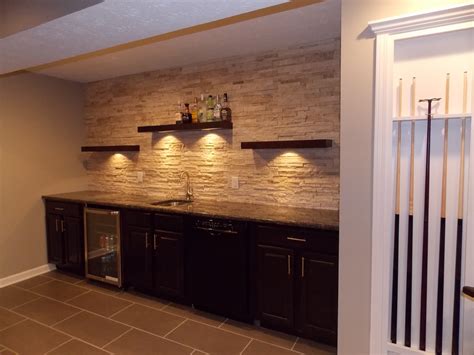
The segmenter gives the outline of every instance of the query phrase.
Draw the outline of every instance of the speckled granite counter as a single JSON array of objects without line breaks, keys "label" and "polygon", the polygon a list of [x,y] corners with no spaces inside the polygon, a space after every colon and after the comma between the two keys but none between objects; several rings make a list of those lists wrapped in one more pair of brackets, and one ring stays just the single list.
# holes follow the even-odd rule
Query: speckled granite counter
[{"label": "speckled granite counter", "polygon": [[277,206],[258,204],[197,200],[190,204],[173,207],[165,206],[155,206],[150,204],[158,199],[151,200],[149,197],[92,191],[81,191],[75,192],[42,196],[45,199],[68,202],[72,202],[126,208],[133,208],[161,212],[165,212],[219,218],[229,218],[256,222],[281,224],[315,228],[329,230],[339,230],[339,212],[334,210],[311,209]]}]

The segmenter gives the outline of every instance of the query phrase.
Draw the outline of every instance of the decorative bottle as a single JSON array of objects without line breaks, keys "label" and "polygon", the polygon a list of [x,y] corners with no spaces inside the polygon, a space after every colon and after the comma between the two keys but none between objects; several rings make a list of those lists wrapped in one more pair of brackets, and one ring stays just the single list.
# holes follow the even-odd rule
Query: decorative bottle
[{"label": "decorative bottle", "polygon": [[227,93],[224,93],[223,98],[223,100],[221,112],[221,119],[224,121],[231,121],[232,119],[232,111],[230,107],[229,106]]},{"label": "decorative bottle", "polygon": [[213,117],[215,121],[221,121],[221,110],[222,106],[220,102],[220,98],[218,94],[216,97],[216,102],[213,113]]},{"label": "decorative bottle", "polygon": [[212,95],[209,95],[207,99],[207,104],[206,119],[208,122],[213,121],[214,115],[214,100]]},{"label": "decorative bottle", "polygon": [[198,121],[198,99],[196,96],[194,99],[194,102],[191,109],[192,121],[192,123],[197,123]]}]

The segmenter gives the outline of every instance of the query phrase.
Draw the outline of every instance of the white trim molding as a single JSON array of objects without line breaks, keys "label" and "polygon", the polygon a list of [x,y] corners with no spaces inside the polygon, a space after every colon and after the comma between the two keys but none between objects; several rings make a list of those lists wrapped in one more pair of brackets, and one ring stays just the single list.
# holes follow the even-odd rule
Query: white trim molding
[{"label": "white trim molding", "polygon": [[0,289],[7,286],[14,284],[18,282],[26,280],[31,278],[51,271],[56,269],[56,266],[52,264],[47,264],[28,270],[19,273],[0,279]]},{"label": "white trim molding", "polygon": [[434,11],[417,13],[404,16],[388,18],[376,21],[369,22],[370,29],[377,35],[384,33],[394,34],[397,33],[414,31],[443,26],[474,21],[474,4],[470,3],[469,4],[454,6]]},{"label": "white trim molding", "polygon": [[[369,26],[376,38],[375,64],[374,113],[374,126],[373,139],[374,143],[373,168],[372,241],[372,260],[370,353],[375,355],[386,354],[390,351],[401,354],[410,354],[427,353],[405,348],[394,344],[389,344],[390,274],[393,222],[392,214],[393,195],[385,193],[391,189],[393,179],[391,165],[392,158],[393,72],[395,42],[399,40],[453,31],[468,28],[474,28],[474,3],[450,7],[433,11],[413,14],[370,22]],[[474,228],[472,218],[467,227],[469,231]],[[474,209],[470,208],[469,217],[473,217]],[[474,155],[474,144],[471,148],[471,156]],[[474,243],[471,242],[470,248],[474,248]],[[472,180],[470,189],[474,190]],[[474,170],[474,165],[471,169],[471,175]],[[470,191],[471,199],[474,191]]]}]

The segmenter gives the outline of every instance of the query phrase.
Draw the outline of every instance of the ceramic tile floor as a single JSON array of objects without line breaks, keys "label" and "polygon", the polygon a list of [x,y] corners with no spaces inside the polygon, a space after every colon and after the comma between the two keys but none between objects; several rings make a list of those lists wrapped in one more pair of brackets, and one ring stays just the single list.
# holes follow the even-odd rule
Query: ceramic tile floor
[{"label": "ceramic tile floor", "polygon": [[54,271],[49,273],[0,289],[0,354],[63,354],[165,354],[170,355],[191,354],[196,355],[203,354],[288,355],[294,354],[323,355],[336,354],[335,349],[293,336],[238,322],[144,295],[124,291],[97,283],[92,283],[77,277]]}]

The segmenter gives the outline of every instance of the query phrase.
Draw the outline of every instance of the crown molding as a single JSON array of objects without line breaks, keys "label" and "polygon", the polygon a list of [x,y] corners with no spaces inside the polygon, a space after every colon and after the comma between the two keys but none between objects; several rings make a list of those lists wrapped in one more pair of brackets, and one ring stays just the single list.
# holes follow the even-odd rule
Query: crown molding
[{"label": "crown molding", "polygon": [[393,17],[375,21],[369,22],[369,27],[375,35],[390,33],[390,34],[407,32],[460,23],[474,21],[474,4],[470,3],[468,4],[455,6],[444,8],[439,10],[422,12],[397,17]]}]

